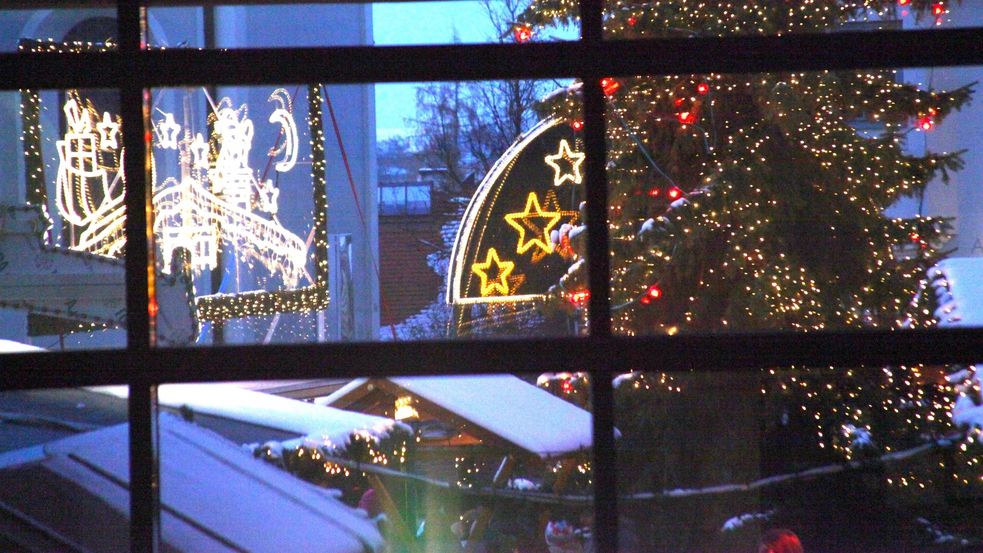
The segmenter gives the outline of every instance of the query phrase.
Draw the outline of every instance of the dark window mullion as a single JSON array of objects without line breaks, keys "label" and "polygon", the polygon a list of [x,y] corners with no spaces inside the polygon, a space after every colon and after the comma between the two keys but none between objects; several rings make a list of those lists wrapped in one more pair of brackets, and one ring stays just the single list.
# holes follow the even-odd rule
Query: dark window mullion
[{"label": "dark window mullion", "polygon": [[[611,334],[608,238],[605,120],[605,99],[599,83],[599,75],[592,71],[584,71],[579,75],[582,80],[586,160],[586,185],[589,283],[588,328],[591,339],[603,343]],[[614,411],[612,382],[609,373],[594,366],[591,371],[591,396],[593,416],[593,467],[595,520],[594,535],[599,551],[609,553],[617,552],[617,531],[618,527],[616,461],[614,442]],[[603,0],[580,0],[582,44],[589,50],[595,50],[603,42],[603,27],[602,22]]]},{"label": "dark window mullion", "polygon": [[[125,164],[126,187],[125,192],[127,244],[125,262],[126,272],[127,348],[134,357],[149,356],[153,344],[150,288],[153,269],[149,232],[151,216],[148,209],[148,178],[144,84],[138,78],[137,64],[143,44],[145,9],[139,0],[119,0],[117,11],[119,38],[119,51],[130,79],[125,79],[119,84]],[[155,407],[156,387],[152,385],[154,378],[138,363],[130,368],[128,409],[129,427],[130,504],[130,549],[134,552],[154,552],[158,550],[159,536],[159,474],[155,443]]]}]

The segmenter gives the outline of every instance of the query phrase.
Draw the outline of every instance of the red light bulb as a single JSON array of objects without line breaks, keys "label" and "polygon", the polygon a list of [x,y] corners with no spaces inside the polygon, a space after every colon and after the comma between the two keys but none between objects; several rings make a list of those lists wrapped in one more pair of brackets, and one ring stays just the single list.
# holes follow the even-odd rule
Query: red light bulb
[{"label": "red light bulb", "polygon": [[679,188],[674,186],[668,190],[667,195],[670,200],[676,200],[680,198],[684,195],[683,191]]},{"label": "red light bulb", "polygon": [[696,89],[699,95],[706,95],[709,91],[709,85],[706,83],[699,83]]},{"label": "red light bulb", "polygon": [[513,27],[513,35],[516,41],[520,43],[525,43],[530,41],[532,37],[532,27],[529,25],[517,25]]},{"label": "red light bulb", "polygon": [[696,122],[696,114],[692,112],[688,111],[677,113],[677,120],[682,124],[692,124]]},{"label": "red light bulb", "polygon": [[932,14],[937,16],[942,15],[945,11],[945,6],[943,2],[938,2],[932,5]]},{"label": "red light bulb", "polygon": [[580,131],[583,129],[584,125],[583,121],[579,120],[575,120],[571,123],[571,127],[572,127],[574,131]]},{"label": "red light bulb", "polygon": [[607,96],[613,95],[620,87],[620,83],[613,78],[609,77],[601,78],[600,84],[604,94]]}]

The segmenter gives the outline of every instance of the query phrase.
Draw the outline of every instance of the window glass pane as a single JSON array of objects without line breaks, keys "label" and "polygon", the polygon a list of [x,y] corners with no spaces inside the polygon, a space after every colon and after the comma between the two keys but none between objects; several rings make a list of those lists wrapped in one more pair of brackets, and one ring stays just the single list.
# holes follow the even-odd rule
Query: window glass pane
[{"label": "window glass pane", "polygon": [[129,494],[127,402],[96,389],[48,389],[0,393],[0,517],[0,549],[7,551],[126,551],[129,546]]},{"label": "window glass pane", "polygon": [[[734,3],[691,3],[684,0],[672,0],[649,3],[635,3],[622,0],[609,0],[605,5],[605,35],[610,38],[629,39],[675,36],[771,35],[795,33],[821,33],[830,32],[975,27],[983,25],[983,7],[976,1],[925,0],[880,0],[860,2],[839,0],[827,0],[794,5],[745,1]],[[570,3],[554,0],[539,0],[524,14],[523,19],[546,24],[561,22],[569,15]]]},{"label": "window glass pane", "polygon": [[118,92],[104,89],[42,90],[0,91],[0,115],[4,129],[0,134],[0,251],[0,340],[8,341],[9,350],[30,346],[51,349],[126,347],[123,176],[119,166],[123,155]]},{"label": "window glass pane", "polygon": [[[200,551],[217,541],[251,551],[274,549],[287,542],[337,553],[371,551],[492,551],[546,551],[548,546],[581,548],[590,545],[592,520],[591,417],[585,394],[551,394],[534,376],[488,375],[482,376],[391,378],[161,386],[159,421],[163,542],[179,550]],[[178,519],[199,530],[198,535],[177,524]]]},{"label": "window glass pane", "polygon": [[394,215],[405,214],[406,208],[406,188],[402,186],[388,186],[379,188],[381,194],[380,215]]},{"label": "window glass pane", "polygon": [[[114,49],[117,36],[116,8],[7,9],[9,2],[0,11],[0,52],[39,51],[83,52]],[[15,2],[13,4],[23,4],[22,8],[37,7],[33,2]]]},{"label": "window glass pane", "polygon": [[260,48],[359,45],[393,45],[522,42],[533,40],[569,40],[578,38],[579,25],[574,18],[563,25],[550,29],[520,22],[520,15],[525,9],[525,4],[514,0],[418,2],[344,3],[335,2],[294,4],[282,3],[188,7],[151,6],[147,13],[151,47],[234,48]]},{"label": "window glass pane", "polygon": [[618,429],[619,506],[624,506],[619,530],[621,551],[671,552],[754,551],[759,543],[780,538],[772,531],[783,530],[796,534],[783,539],[801,542],[802,548],[785,551],[838,552],[971,550],[982,541],[977,508],[983,493],[980,434],[983,415],[980,393],[981,372],[974,367],[899,366],[856,368],[782,368],[736,372],[628,373],[615,378],[616,425]]},{"label": "window glass pane", "polygon": [[611,224],[612,306],[615,331],[622,334],[868,328],[903,329],[936,326],[978,326],[981,320],[983,232],[978,224],[983,163],[977,137],[982,104],[976,101],[980,67],[941,68],[741,75],[724,74],[608,79],[609,209]]},{"label": "window glass pane", "polygon": [[568,118],[543,117],[536,99],[562,85],[555,82],[469,82],[386,85],[232,87],[154,90],[152,110],[156,260],[160,274],[187,285],[165,298],[158,287],[157,306],[182,318],[158,318],[158,342],[177,345],[256,343],[572,334],[584,329],[585,282],[563,278],[569,266],[582,261],[582,135],[573,100]]},{"label": "window glass pane", "polygon": [[406,186],[406,196],[407,214],[416,215],[423,215],[430,212],[430,186]]}]

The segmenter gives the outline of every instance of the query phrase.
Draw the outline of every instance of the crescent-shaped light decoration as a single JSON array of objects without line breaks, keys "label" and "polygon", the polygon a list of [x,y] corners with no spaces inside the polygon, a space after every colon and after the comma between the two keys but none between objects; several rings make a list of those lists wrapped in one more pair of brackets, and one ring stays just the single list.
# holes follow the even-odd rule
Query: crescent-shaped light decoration
[{"label": "crescent-shaped light decoration", "polygon": [[562,226],[576,224],[579,216],[578,206],[583,195],[582,186],[556,187],[555,155],[563,145],[576,155],[583,156],[576,149],[581,137],[565,120],[550,118],[542,121],[515,141],[492,167],[473,195],[460,224],[451,255],[446,300],[452,304],[526,302],[544,299],[550,287],[558,282],[570,265],[551,241],[551,233]]},{"label": "crescent-shaped light decoration", "polygon": [[279,172],[287,172],[295,166],[298,155],[298,130],[292,112],[292,105],[289,94],[285,89],[281,88],[274,91],[267,101],[276,102],[278,106],[269,117],[269,122],[281,125],[281,133],[284,139],[283,145],[270,149],[270,155],[274,156],[282,153],[284,157],[274,165],[275,169]]}]

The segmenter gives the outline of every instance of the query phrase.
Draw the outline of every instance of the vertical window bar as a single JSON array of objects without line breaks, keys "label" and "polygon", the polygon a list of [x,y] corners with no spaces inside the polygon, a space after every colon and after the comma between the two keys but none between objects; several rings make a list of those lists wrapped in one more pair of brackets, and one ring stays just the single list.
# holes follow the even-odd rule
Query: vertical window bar
[{"label": "vertical window bar", "polygon": [[[605,105],[598,75],[582,74],[586,159],[588,254],[590,300],[588,306],[590,336],[603,339],[611,335],[607,206]],[[591,372],[593,416],[593,462],[595,522],[594,533],[599,552],[615,553],[617,549],[617,517],[616,464],[614,437],[613,391],[610,375],[605,371]],[[581,38],[586,45],[599,44],[603,39],[602,14],[603,0],[580,0]]]},{"label": "vertical window bar", "polygon": [[[151,217],[148,200],[148,186],[147,135],[145,106],[147,105],[143,83],[129,80],[120,87],[123,142],[126,153],[124,160],[126,220],[126,294],[127,348],[134,352],[149,355],[153,342],[152,292],[154,271],[153,257],[149,250],[150,241]],[[131,552],[158,552],[159,524],[159,474],[155,444],[155,402],[156,390],[143,375],[135,374],[129,383],[130,543]],[[136,70],[144,40],[144,25],[145,11],[140,0],[119,0],[117,6],[117,20],[119,36],[119,54],[130,75],[139,74]],[[130,367],[134,372],[142,369]]]}]

